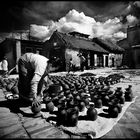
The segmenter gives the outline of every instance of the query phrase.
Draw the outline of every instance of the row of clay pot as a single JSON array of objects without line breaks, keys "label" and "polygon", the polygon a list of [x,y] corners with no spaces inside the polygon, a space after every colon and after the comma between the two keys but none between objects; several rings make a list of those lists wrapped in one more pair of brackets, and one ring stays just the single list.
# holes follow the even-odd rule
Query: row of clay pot
[{"label": "row of clay pot", "polygon": [[87,86],[102,85],[108,85],[108,86],[112,84],[114,84],[120,82],[120,80],[122,77],[122,76],[118,74],[113,74],[115,75],[109,75],[108,77],[104,77],[100,76],[101,77],[96,78],[93,76],[80,76],[82,77],[78,76],[50,76],[50,78],[54,84],[58,84],[62,85],[63,88],[66,89],[76,88],[76,90],[80,89],[81,87],[85,87],[87,84]]},{"label": "row of clay pot", "polygon": [[0,78],[0,82],[1,86],[7,90],[8,91],[12,92],[14,94],[19,94],[18,87],[17,86],[18,82],[18,78]]}]

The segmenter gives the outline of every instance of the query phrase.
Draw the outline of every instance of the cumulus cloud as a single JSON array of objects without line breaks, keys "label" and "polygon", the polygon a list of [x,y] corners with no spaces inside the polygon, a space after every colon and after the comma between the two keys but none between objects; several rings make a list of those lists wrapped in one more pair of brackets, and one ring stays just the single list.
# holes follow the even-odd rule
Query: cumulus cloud
[{"label": "cumulus cloud", "polygon": [[128,25],[133,25],[135,22],[135,24],[139,22],[140,22],[140,1],[136,1],[134,2],[130,2],[127,8],[126,9],[127,13],[126,11],[126,17],[125,15],[126,19]]},{"label": "cumulus cloud", "polygon": [[[110,38],[108,39],[114,38],[116,37],[117,39],[122,37],[122,38],[126,36],[121,32],[120,31],[122,27],[122,23],[121,23],[119,18],[115,17],[114,19],[108,19],[107,21],[103,22],[97,22],[94,18],[87,16],[82,12],[79,12],[73,9],[74,10],[71,10],[63,17],[58,20],[58,22],[56,22],[52,21],[49,26],[32,25],[30,29],[31,35],[32,36],[41,40],[44,41],[48,39],[49,39],[52,34],[56,29],[61,32],[65,33],[75,31],[86,34],[90,35],[90,38],[93,37]],[[121,35],[120,36],[120,37],[117,36]]]},{"label": "cumulus cloud", "polygon": [[64,32],[65,31],[75,31],[87,34],[92,35],[92,31],[93,33],[92,28],[93,24],[97,22],[93,19],[95,18],[93,18],[86,16],[85,15],[83,12],[79,13],[79,12],[73,9],[74,10],[69,11],[68,15],[67,13],[65,17],[60,18],[57,25],[58,25],[58,31]]},{"label": "cumulus cloud", "polygon": [[119,32],[122,27],[122,22],[121,24],[120,19],[116,18],[112,19],[110,19],[104,22],[96,22],[93,27],[94,35],[96,37],[100,37],[104,39],[111,39],[115,33]]},{"label": "cumulus cloud", "polygon": [[119,31],[119,32],[113,34],[113,37],[116,39],[120,39],[128,37],[127,36],[127,34],[122,32],[123,31]]},{"label": "cumulus cloud", "polygon": [[131,25],[134,24],[138,23],[138,19],[134,16],[132,15],[128,15],[126,18],[129,24],[130,22]]},{"label": "cumulus cloud", "polygon": [[41,41],[45,41],[49,39],[52,34],[50,34],[54,31],[55,31],[56,28],[54,27],[56,27],[54,22],[51,22],[51,25],[47,26],[45,26],[33,24],[30,25],[30,35],[31,37]]}]

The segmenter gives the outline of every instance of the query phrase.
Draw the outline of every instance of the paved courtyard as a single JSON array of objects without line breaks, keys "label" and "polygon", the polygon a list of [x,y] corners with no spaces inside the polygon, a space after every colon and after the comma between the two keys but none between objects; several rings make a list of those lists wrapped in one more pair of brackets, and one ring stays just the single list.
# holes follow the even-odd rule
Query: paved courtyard
[{"label": "paved courtyard", "polygon": [[[22,113],[15,113],[10,110],[10,105],[9,107],[6,98],[5,100],[4,93],[4,89],[0,89],[0,137],[3,138],[31,138],[29,139],[36,138],[58,138],[56,139],[63,138],[86,138],[84,137],[76,136],[74,135],[65,133],[61,130],[55,127],[44,119],[40,118],[33,118],[29,116],[21,114]],[[97,76],[105,76],[112,73],[120,73],[124,75],[126,77],[121,82],[114,85],[113,86],[114,90],[117,86],[121,86],[123,90],[130,84],[132,85],[133,92],[134,96],[138,96],[133,104],[131,104],[124,114],[123,116],[113,128],[112,130],[102,137],[100,138],[116,138],[114,139],[123,138],[139,138],[140,136],[140,71],[139,69],[135,70],[113,70],[110,68],[100,68],[102,69],[89,70],[83,71],[86,72],[91,72],[95,74],[97,74]],[[23,111],[26,111],[30,109],[26,107],[24,107],[20,109]],[[57,75],[62,75],[66,73],[64,72],[60,73],[57,73]],[[12,75],[9,77],[17,77],[17,75]],[[75,72],[75,74],[81,74],[81,72]]]}]

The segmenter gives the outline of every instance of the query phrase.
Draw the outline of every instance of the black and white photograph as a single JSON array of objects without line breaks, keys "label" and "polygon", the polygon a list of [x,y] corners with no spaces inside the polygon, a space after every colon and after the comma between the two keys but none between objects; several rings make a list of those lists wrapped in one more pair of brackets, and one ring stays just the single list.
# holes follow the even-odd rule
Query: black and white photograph
[{"label": "black and white photograph", "polygon": [[120,0],[67,1],[28,0],[2,0],[0,6],[0,138],[5,139],[100,139],[136,139],[140,138],[140,1]]}]

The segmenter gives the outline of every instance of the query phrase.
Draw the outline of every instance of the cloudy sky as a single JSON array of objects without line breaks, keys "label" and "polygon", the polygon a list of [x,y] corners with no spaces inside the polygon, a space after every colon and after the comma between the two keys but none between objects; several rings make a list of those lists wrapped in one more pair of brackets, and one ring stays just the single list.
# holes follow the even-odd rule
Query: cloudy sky
[{"label": "cloudy sky", "polygon": [[8,36],[10,32],[13,32],[17,30],[23,30],[28,31],[30,28],[31,36],[42,41],[49,39],[53,32],[57,29],[58,31],[66,33],[72,31],[76,31],[90,35],[90,37],[95,37],[108,38],[113,40],[117,40],[122,39],[126,37],[126,28],[130,25],[134,25],[140,21],[140,1],[126,1],[128,0],[112,1],[107,0],[105,1],[94,1],[46,1],[18,0],[20,1],[8,1],[0,3],[0,37]]}]

